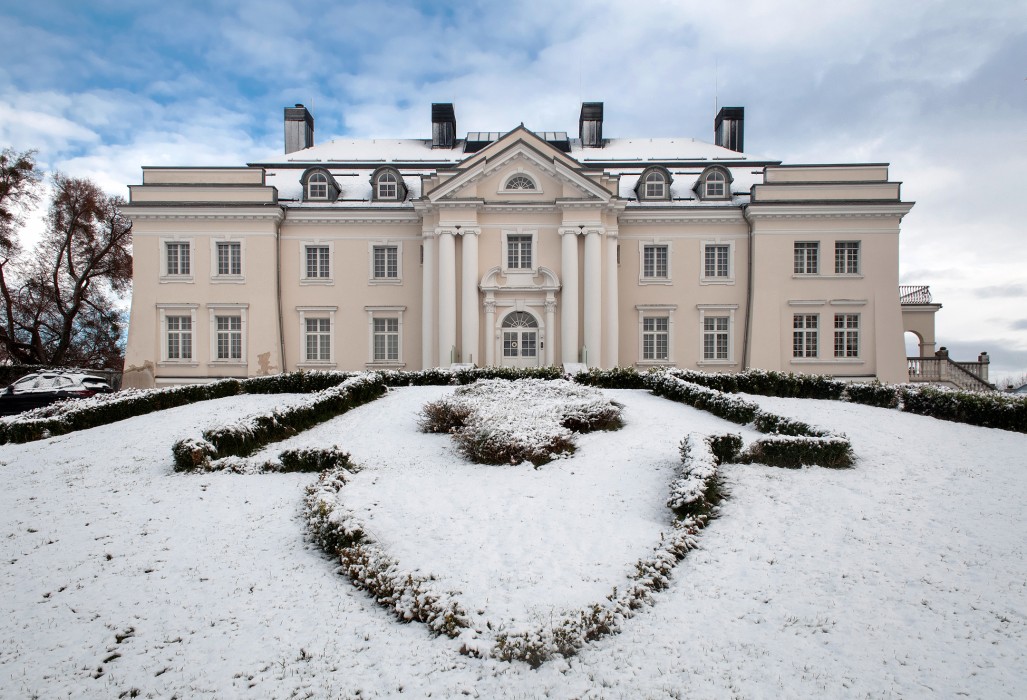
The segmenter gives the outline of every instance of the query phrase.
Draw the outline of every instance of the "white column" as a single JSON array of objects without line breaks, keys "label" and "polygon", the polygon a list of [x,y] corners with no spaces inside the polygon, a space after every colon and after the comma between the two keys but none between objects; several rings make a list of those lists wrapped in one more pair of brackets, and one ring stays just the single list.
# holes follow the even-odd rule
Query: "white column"
[{"label": "white column", "polygon": [[462,233],[462,274],[461,291],[462,297],[461,344],[460,362],[480,362],[479,343],[478,265],[478,231],[464,229]]},{"label": "white column", "polygon": [[434,231],[425,231],[422,236],[423,253],[422,270],[422,369],[426,369],[436,366],[434,360],[435,338],[435,272],[435,248]]},{"label": "white column", "polygon": [[544,356],[545,366],[553,366],[555,363],[555,340],[556,336],[555,327],[555,317],[556,303],[555,299],[547,299],[545,303],[545,320],[546,326]]},{"label": "white column", "polygon": [[604,366],[608,368],[616,368],[619,363],[619,302],[617,257],[618,241],[617,233],[607,230],[606,235],[603,299],[603,328],[605,339],[603,352]]},{"label": "white column", "polygon": [[488,298],[484,303],[486,318],[485,322],[486,326],[486,330],[484,339],[485,347],[485,366],[495,366],[495,318],[496,304],[494,299]]},{"label": "white column", "polygon": [[562,238],[562,255],[561,270],[562,280],[561,303],[561,355],[563,363],[578,363],[578,278],[578,267],[577,238],[579,231],[572,229],[563,229],[560,231]]},{"label": "white column", "polygon": [[584,344],[587,350],[587,366],[592,367],[601,367],[602,347],[602,295],[601,236],[599,230],[593,229],[587,232],[585,240],[584,263]]},{"label": "white column", "polygon": [[444,229],[439,231],[438,240],[439,273],[438,288],[439,309],[438,314],[438,367],[449,367],[452,361],[451,353],[456,343],[456,282],[455,259],[455,240],[453,231]]}]

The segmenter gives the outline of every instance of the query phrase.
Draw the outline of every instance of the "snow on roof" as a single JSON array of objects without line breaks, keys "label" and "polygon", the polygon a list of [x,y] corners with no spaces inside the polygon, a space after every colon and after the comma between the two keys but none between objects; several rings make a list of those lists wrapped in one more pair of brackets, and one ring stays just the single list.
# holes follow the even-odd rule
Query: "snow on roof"
[{"label": "snow on roof", "polygon": [[[368,203],[371,199],[370,173],[380,166],[390,164],[399,166],[411,200],[421,196],[421,176],[430,174],[437,168],[449,168],[472,156],[464,151],[464,140],[459,140],[453,149],[433,149],[429,139],[336,139],[310,148],[249,163],[267,169],[267,184],[277,187],[280,200],[302,201],[301,173],[308,168],[320,166],[330,171],[341,189],[338,205]],[[746,197],[752,185],[762,181],[762,166],[779,161],[736,152],[720,146],[690,138],[608,139],[602,148],[582,147],[580,139],[570,139],[570,155],[585,168],[602,168],[611,174],[620,176],[619,197],[636,200],[634,189],[643,169],[654,162],[666,164],[674,180],[671,191],[672,201],[656,203],[660,205],[738,205],[738,196],[716,203],[698,200],[693,189],[703,169],[709,165],[722,164],[732,173],[732,193]]]}]

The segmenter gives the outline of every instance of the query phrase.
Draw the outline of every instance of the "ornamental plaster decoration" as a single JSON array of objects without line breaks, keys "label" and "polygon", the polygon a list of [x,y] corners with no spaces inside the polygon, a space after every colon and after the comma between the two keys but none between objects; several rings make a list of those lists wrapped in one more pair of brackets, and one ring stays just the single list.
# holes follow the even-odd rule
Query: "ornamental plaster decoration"
[{"label": "ornamental plaster decoration", "polygon": [[[559,291],[561,284],[557,275],[547,267],[539,267],[536,274],[532,278],[532,285],[514,285],[510,284],[507,276],[503,274],[502,270],[498,265],[489,269],[483,276],[479,285],[481,291],[490,293],[516,291],[521,292],[552,292]],[[523,275],[517,275],[517,279],[524,279]]]}]

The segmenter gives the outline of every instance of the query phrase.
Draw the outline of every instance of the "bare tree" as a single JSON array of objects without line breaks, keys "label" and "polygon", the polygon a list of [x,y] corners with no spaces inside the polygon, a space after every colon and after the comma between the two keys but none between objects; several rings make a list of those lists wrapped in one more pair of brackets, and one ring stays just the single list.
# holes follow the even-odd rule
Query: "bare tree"
[{"label": "bare tree", "polygon": [[26,173],[35,173],[30,153],[3,161],[3,182],[12,182],[10,204],[0,199],[6,221],[9,212],[12,228],[0,237],[0,343],[11,361],[21,364],[68,365],[119,368],[122,358],[121,341],[124,313],[117,305],[118,299],[130,287],[132,271],[131,248],[131,223],[120,213],[121,198],[106,195],[91,181],[53,174],[52,193],[43,238],[30,250],[20,250],[16,228],[20,212],[16,207],[38,191],[38,173],[33,181]]}]

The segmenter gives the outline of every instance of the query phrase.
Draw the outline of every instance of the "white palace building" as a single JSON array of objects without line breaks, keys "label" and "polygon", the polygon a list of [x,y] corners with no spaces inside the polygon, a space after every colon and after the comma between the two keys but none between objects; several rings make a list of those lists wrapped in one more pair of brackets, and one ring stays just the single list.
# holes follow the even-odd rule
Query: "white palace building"
[{"label": "white palace building", "polygon": [[[302,104],[285,110],[285,155],[242,167],[145,167],[124,211],[133,220],[135,272],[124,386],[144,387],[315,369],[418,369],[459,364],[508,366],[675,367],[731,372],[754,368],[901,382],[909,379],[903,339],[904,315],[899,286],[899,224],[910,208],[884,164],[784,164],[743,153],[743,108],[723,108],[715,119],[715,144],[688,138],[606,138],[602,103],[583,103],[577,136],[525,129],[458,135],[453,104],[432,104],[431,138],[314,143],[314,120]],[[933,304],[921,304],[909,318],[920,325],[921,355],[933,355]]]}]

